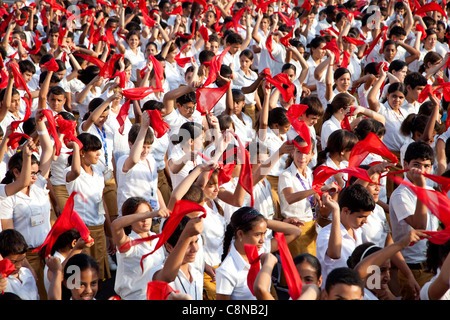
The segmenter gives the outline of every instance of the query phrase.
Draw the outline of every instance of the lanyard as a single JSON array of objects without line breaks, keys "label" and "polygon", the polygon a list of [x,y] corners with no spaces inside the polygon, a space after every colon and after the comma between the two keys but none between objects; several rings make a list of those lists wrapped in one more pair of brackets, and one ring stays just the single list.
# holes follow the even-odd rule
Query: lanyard
[{"label": "lanyard", "polygon": [[[305,191],[308,190],[312,189],[312,186],[310,182],[309,184],[309,188],[307,188],[300,176],[298,172],[296,175],[303,187]],[[314,208],[313,198],[314,198],[312,194],[311,196],[307,197],[310,203],[312,209],[313,208]]]},{"label": "lanyard", "polygon": [[101,132],[97,126],[95,126],[95,127],[101,138],[104,151],[105,156],[106,168],[108,171],[108,155],[107,146],[106,137],[106,133],[103,126],[101,128]]}]

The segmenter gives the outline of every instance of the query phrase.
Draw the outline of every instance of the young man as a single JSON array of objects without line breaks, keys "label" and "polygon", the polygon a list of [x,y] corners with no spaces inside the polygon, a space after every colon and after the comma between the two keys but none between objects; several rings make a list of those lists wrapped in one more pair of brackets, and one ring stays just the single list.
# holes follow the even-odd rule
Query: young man
[{"label": "young man", "polygon": [[117,203],[120,217],[121,215],[121,208],[126,199],[135,196],[140,196],[146,199],[150,204],[153,210],[158,210],[166,207],[164,200],[158,186],[158,174],[154,158],[150,155],[150,151],[154,138],[153,132],[149,127],[150,122],[149,117],[147,112],[143,112],[140,124],[134,124],[130,130],[128,136],[128,141],[130,148],[129,154],[121,156],[117,163],[116,177],[117,179]]},{"label": "young man", "polygon": [[364,284],[357,272],[352,269],[345,267],[341,267],[332,270],[329,274],[326,281],[325,286],[325,290],[322,290],[321,300],[363,300],[364,292]]},{"label": "young man", "polygon": [[[390,198],[389,205],[389,209],[393,240],[397,241],[412,229],[430,230],[436,231],[439,225],[438,219],[428,211],[426,206],[420,201],[418,201],[416,195],[406,185],[399,185],[393,192]],[[426,143],[421,141],[411,143],[406,150],[403,163],[404,169],[409,169],[405,180],[420,188],[430,189],[426,184],[426,179],[421,173],[430,173],[432,169],[434,160],[434,154],[433,149]],[[426,272],[426,267],[424,263],[426,260],[427,240],[425,239],[401,251],[401,252],[407,264],[411,270],[418,284],[422,286],[433,277],[432,273]],[[399,282],[403,299],[416,299],[419,293],[412,291],[409,285],[409,281],[400,272],[399,277]]]},{"label": "young man", "polygon": [[324,204],[332,213],[332,223],[320,230],[317,237],[316,253],[322,267],[323,283],[326,283],[327,276],[333,269],[347,266],[347,260],[355,248],[363,242],[361,237],[362,231],[360,227],[366,222],[368,217],[375,207],[375,203],[373,198],[366,188],[359,184],[355,184],[341,190],[339,193],[338,202],[334,201],[328,193],[322,194],[322,200]]},{"label": "young man", "polygon": [[403,107],[407,107],[408,106],[414,108],[416,114],[418,114],[421,103],[418,102],[419,96],[420,94],[427,84],[427,79],[423,75],[418,72],[412,72],[407,74],[404,80],[404,82],[407,91],[404,102]]}]

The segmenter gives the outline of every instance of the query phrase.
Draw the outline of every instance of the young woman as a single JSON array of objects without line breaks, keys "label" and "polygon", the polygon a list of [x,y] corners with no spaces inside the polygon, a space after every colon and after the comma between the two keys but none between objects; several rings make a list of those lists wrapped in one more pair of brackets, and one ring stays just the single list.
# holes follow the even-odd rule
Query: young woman
[{"label": "young woman", "polygon": [[275,232],[281,232],[285,234],[287,244],[291,242],[301,235],[301,231],[297,226],[290,224],[274,220],[266,220],[261,214],[251,207],[243,207],[235,211],[232,216],[230,224],[228,224],[225,236],[222,262],[220,266],[216,271],[216,284],[217,300],[255,300],[247,284],[247,280],[249,261],[244,248],[245,244],[252,245],[256,245],[259,253],[275,252],[278,248],[278,243],[274,238],[266,240],[265,235],[268,228]]},{"label": "young woman", "polygon": [[124,54],[124,57],[132,61],[133,61],[130,80],[136,83],[137,79],[137,68],[140,64],[145,63],[145,57],[141,49],[140,44],[140,33],[136,30],[132,30],[126,34],[125,39],[125,44],[119,42],[118,47],[120,53]]}]

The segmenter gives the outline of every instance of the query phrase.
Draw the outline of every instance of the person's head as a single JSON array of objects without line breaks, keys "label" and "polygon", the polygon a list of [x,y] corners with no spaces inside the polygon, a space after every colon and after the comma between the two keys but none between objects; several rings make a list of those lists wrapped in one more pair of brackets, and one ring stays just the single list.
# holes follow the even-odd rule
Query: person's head
[{"label": "person's head", "polygon": [[436,67],[438,65],[442,62],[442,56],[438,53],[434,51],[430,51],[424,56],[423,60],[423,64],[419,67],[418,73],[422,73],[426,72],[432,68]]},{"label": "person's head", "polygon": [[387,91],[387,99],[388,103],[391,108],[396,110],[400,108],[404,101],[407,93],[405,84],[400,82],[397,82],[390,85]]},{"label": "person's head", "polygon": [[[134,196],[126,199],[121,208],[122,216],[126,216],[134,214],[147,212],[152,211],[152,209],[148,201],[143,198],[138,196]],[[145,233],[150,231],[152,224],[152,218],[149,218],[137,221],[128,226],[123,229],[128,236],[132,230],[137,233]]]},{"label": "person's head", "polygon": [[139,31],[135,30],[132,30],[126,34],[126,41],[130,48],[134,50],[135,49],[139,46],[140,40],[140,35]]},{"label": "person's head", "polygon": [[[20,177],[23,164],[23,155],[21,152],[17,152],[8,160],[8,170],[4,178],[1,183],[4,184],[8,184],[16,180]],[[37,181],[37,177],[40,172],[39,165],[39,161],[37,157],[33,154],[31,157],[31,185]]]},{"label": "person's head", "polygon": [[[423,173],[431,173],[435,157],[434,152],[432,148],[428,143],[421,141],[415,141],[408,145],[404,155],[403,164],[404,169],[412,169],[412,168],[420,170]],[[407,178],[411,180],[411,170],[406,173]]]},{"label": "person's head", "polygon": [[[147,158],[150,152],[150,150],[154,140],[154,135],[152,129],[148,127],[145,135],[142,150],[140,157],[142,160]],[[136,123],[132,125],[128,134],[128,144],[130,148],[133,146],[139,134],[141,128],[141,124],[140,123]]]},{"label": "person's head", "polygon": [[230,33],[226,38],[226,46],[230,48],[228,52],[232,55],[234,55],[238,52],[240,48],[243,43],[243,39],[241,35],[238,33],[232,32],[234,33]]},{"label": "person's head", "polygon": [[[300,150],[297,147],[293,148],[292,152],[289,154],[286,160],[286,168],[290,167],[293,162],[299,172],[303,173],[314,156],[315,141],[311,139],[311,147],[309,153],[305,153]],[[298,134],[293,140],[301,147],[306,147],[307,145],[306,141]]]},{"label": "person's head", "polygon": [[323,48],[324,47],[325,47],[327,43],[326,39],[320,36],[315,38],[306,46],[310,48],[310,51],[311,55],[314,60],[320,60],[324,57],[326,52]]},{"label": "person's head", "polygon": [[267,224],[266,220],[262,214],[252,207],[245,206],[238,209],[232,214],[230,222],[227,226],[226,233],[225,231],[224,246],[222,260],[224,260],[227,254],[232,239],[234,238],[235,242],[235,246],[239,246],[241,249],[240,254],[246,254],[243,250],[245,244],[257,246],[258,250],[263,246],[265,239],[265,234],[267,230]]},{"label": "person's head", "polygon": [[36,72],[36,68],[34,64],[29,60],[22,60],[18,62],[20,72],[22,75],[22,76],[26,83],[28,83]]},{"label": "person's head", "polygon": [[244,49],[239,56],[239,58],[241,69],[246,71],[249,70],[253,62],[254,58],[253,52],[249,49]]},{"label": "person's head", "polygon": [[[347,264],[349,268],[354,269],[357,265],[359,263],[372,254],[382,249],[371,242],[367,242],[356,247],[350,256],[347,260]],[[387,288],[391,278],[390,275],[391,263],[391,259],[387,259],[383,263],[378,266],[380,271],[379,276],[380,284],[379,282],[379,287],[373,289],[385,289]]]},{"label": "person's head", "polygon": [[315,125],[320,119],[324,114],[324,109],[322,103],[318,97],[310,95],[311,96],[307,96],[303,97],[300,101],[300,104],[308,105],[308,109],[304,112],[300,118],[301,120],[305,121],[306,125],[310,127]]},{"label": "person's head", "polygon": [[302,281],[302,283],[307,284],[314,284],[321,288],[323,279],[322,275],[321,266],[319,260],[313,255],[308,253],[300,254],[293,258],[294,263]]},{"label": "person's head", "polygon": [[[400,129],[400,133],[405,136],[410,137],[415,141],[419,141],[423,134],[429,120],[429,116],[416,114],[415,113],[411,113],[404,119],[401,125]],[[434,137],[436,133],[439,129],[439,124],[435,121],[434,132],[432,137],[429,142],[430,144],[434,141]]]},{"label": "person's head", "polygon": [[[169,254],[173,251],[178,242],[183,231],[190,220],[189,216],[184,216],[172,234],[166,242],[165,247]],[[189,238],[189,244],[186,250],[183,260],[182,264],[190,263],[194,262],[197,252],[199,251],[198,236],[194,236]],[[168,219],[164,221],[162,229],[163,231],[167,224],[167,223],[171,218],[170,216]]]},{"label": "person's head", "polygon": [[359,122],[354,130],[353,130],[356,135],[360,141],[365,139],[370,132],[374,133],[381,139],[383,138],[386,132],[386,129],[383,123],[371,118],[365,118]]},{"label": "person's head", "polygon": [[277,132],[281,135],[286,134],[289,130],[291,126],[291,125],[288,118],[286,114],[287,110],[283,108],[273,108],[273,109],[269,111],[268,120],[268,126],[273,130]]},{"label": "person's head", "polygon": [[408,98],[417,101],[420,94],[427,84],[427,80],[421,73],[417,72],[412,72],[407,74],[404,80],[404,86],[405,84],[406,91]]},{"label": "person's head", "polygon": [[202,151],[203,138],[204,138],[202,125],[196,122],[185,122],[180,128],[178,134],[171,135],[171,140],[174,145],[180,144],[183,150],[190,151]]},{"label": "person's head", "polygon": [[210,35],[208,43],[209,43],[209,50],[210,50],[216,54],[219,52],[220,44],[220,40],[218,36],[214,34]]},{"label": "person's head", "polygon": [[245,148],[249,151],[250,161],[251,165],[252,163],[252,169],[256,170],[259,166],[269,158],[270,154],[268,147],[262,142],[260,141],[253,141],[249,143],[249,145]]},{"label": "person's head", "polygon": [[[98,108],[104,103],[104,99],[99,97],[95,98],[94,98],[89,102],[88,107],[88,113],[86,113],[83,119],[83,120],[87,120],[88,117]],[[99,128],[103,127],[107,120],[109,115],[110,109],[109,104],[103,111],[98,118],[94,121],[94,125],[98,127]]]},{"label": "person's head", "polygon": [[338,129],[331,133],[327,140],[327,144],[326,148],[318,153],[317,164],[324,164],[328,155],[339,160],[340,161],[349,160],[350,154],[352,149],[358,141],[358,137],[352,132],[348,131],[344,129]]},{"label": "person's head", "polygon": [[25,239],[21,233],[15,229],[6,229],[0,232],[0,255],[5,259],[9,259],[14,265],[17,270],[13,274],[17,274],[19,270],[23,265],[26,255],[28,247],[27,243]]},{"label": "person's head", "polygon": [[334,96],[333,100],[328,104],[324,114],[323,120],[324,122],[329,119],[334,115],[338,120],[342,120],[350,110],[350,108],[355,102],[354,98],[346,92],[341,92]]},{"label": "person's head", "polygon": [[234,114],[237,115],[242,114],[240,113],[244,111],[245,101],[245,96],[243,92],[240,89],[234,88],[231,93],[232,93],[233,107],[232,109]]},{"label": "person's head", "polygon": [[[89,165],[94,165],[98,163],[98,160],[101,154],[102,144],[101,140],[96,136],[89,133],[82,133],[77,136],[83,146],[80,150],[80,155],[82,163]],[[69,159],[69,163],[71,163],[71,159]]]},{"label": "person's head", "polygon": [[335,86],[336,84],[336,89],[340,92],[346,92],[350,88],[351,82],[351,75],[350,71],[346,68],[340,67],[334,71],[334,77],[333,75]]},{"label": "person's head", "polygon": [[375,208],[375,202],[372,195],[370,193],[365,187],[360,184],[353,184],[342,189],[339,193],[338,198],[338,202],[341,212],[341,220],[343,225],[347,228],[357,229],[367,222],[367,218]]},{"label": "person's head", "polygon": [[63,284],[69,289],[73,300],[93,300],[98,292],[99,286],[99,265],[93,257],[83,253],[79,253],[74,255],[68,259],[64,268],[64,273]]},{"label": "person's head", "polygon": [[423,39],[423,43],[424,47],[427,51],[433,50],[435,48],[437,41],[437,34],[434,28],[429,28],[425,30],[427,35],[425,39]]},{"label": "person's head", "polygon": [[63,111],[63,108],[66,102],[66,93],[64,89],[62,87],[58,86],[54,86],[49,89],[47,97],[48,97],[48,104],[50,108],[51,109],[57,113]]},{"label": "person's head", "polygon": [[177,108],[182,116],[188,119],[190,119],[194,113],[196,109],[196,96],[195,92],[189,92],[177,98],[176,101]]},{"label": "person's head", "polygon": [[406,62],[402,60],[394,60],[389,64],[389,68],[388,71],[393,75],[401,82],[403,82],[407,74],[408,68]]},{"label": "person's head", "polygon": [[[71,229],[66,231],[59,236],[58,237],[55,242],[52,248],[51,249],[51,255],[54,255],[56,251],[57,252],[69,252],[75,245],[78,239],[81,237],[79,232],[75,229],[73,228]],[[43,252],[43,250],[40,251]]]},{"label": "person's head", "polygon": [[[220,72],[221,77],[231,80],[233,72],[230,67],[224,64],[222,64],[222,65],[219,72]],[[222,87],[227,84],[227,81],[224,80],[219,77],[218,76],[215,82],[215,83],[217,86],[218,87]]]},{"label": "person's head", "polygon": [[[89,65],[91,66],[88,66],[84,69],[79,70],[77,78],[84,84],[86,85],[90,83],[100,72],[100,68],[98,66],[94,65]],[[98,86],[100,85],[99,83]]]},{"label": "person's head", "polygon": [[325,290],[322,291],[322,295],[321,300],[363,300],[364,294],[364,284],[361,278],[358,273],[354,270],[346,267],[340,267],[332,270],[327,276],[325,284]]},{"label": "person's head", "polygon": [[386,61],[390,63],[391,62],[393,61],[397,53],[397,43],[393,40],[386,40],[383,44],[382,49],[382,53]]},{"label": "person's head", "polygon": [[291,82],[295,81],[296,77],[296,66],[290,63],[285,63],[282,67],[282,73],[284,73],[288,75],[289,79]]},{"label": "person's head", "polygon": [[399,26],[394,26],[390,29],[389,33],[389,37],[388,38],[395,41],[403,41],[406,37],[406,31],[403,27]]}]

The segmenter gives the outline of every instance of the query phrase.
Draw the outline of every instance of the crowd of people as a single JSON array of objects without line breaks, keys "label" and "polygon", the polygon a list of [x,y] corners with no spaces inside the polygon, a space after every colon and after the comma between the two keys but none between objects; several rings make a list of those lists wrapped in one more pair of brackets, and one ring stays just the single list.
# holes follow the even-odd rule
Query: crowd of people
[{"label": "crowd of people", "polygon": [[98,300],[107,280],[114,279],[114,291],[103,299],[141,300],[164,299],[221,300],[445,300],[450,298],[450,199],[450,147],[448,126],[450,3],[431,0],[327,0],[234,0],[113,0],[20,0],[0,6],[0,159],[0,298],[22,300]]}]

